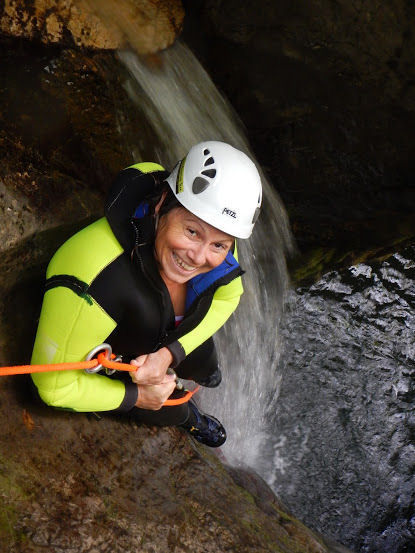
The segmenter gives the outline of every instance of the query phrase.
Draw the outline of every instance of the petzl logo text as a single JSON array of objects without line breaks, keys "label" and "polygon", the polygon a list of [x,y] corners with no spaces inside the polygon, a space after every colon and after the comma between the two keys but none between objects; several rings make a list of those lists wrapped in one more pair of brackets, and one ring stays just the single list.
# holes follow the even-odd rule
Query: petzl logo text
[{"label": "petzl logo text", "polygon": [[226,214],[234,218],[236,218],[236,213],[233,211],[225,207],[222,212],[222,214]]}]

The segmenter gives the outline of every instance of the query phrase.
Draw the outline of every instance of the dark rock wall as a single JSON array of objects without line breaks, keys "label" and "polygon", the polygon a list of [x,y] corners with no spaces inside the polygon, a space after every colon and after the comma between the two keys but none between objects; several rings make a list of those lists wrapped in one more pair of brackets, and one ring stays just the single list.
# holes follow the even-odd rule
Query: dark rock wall
[{"label": "dark rock wall", "polygon": [[112,54],[84,53],[57,48],[49,48],[21,40],[2,38],[0,44],[0,210],[2,222],[0,230],[0,250],[2,257],[0,268],[0,287],[3,299],[0,308],[0,360],[1,364],[27,362],[30,355],[37,312],[40,306],[46,263],[62,241],[88,220],[101,216],[103,197],[114,175],[131,161],[118,134],[114,95],[123,96],[114,74],[108,66],[114,63]]},{"label": "dark rock wall", "polygon": [[[297,290],[299,313],[296,319],[288,308],[284,341],[287,351],[277,370],[282,376],[277,415],[269,413],[275,441],[270,446],[270,474],[275,470],[274,488],[304,515],[309,510],[308,523],[365,552],[407,553],[413,549],[412,465],[405,463],[414,447],[406,425],[389,411],[363,414],[361,423],[348,414],[378,401],[383,408],[388,402],[384,393],[376,393],[377,386],[388,388],[388,378],[400,381],[392,406],[400,406],[399,395],[411,373],[412,359],[407,355],[402,363],[397,352],[411,347],[411,339],[404,336],[413,312],[413,297],[409,297],[407,320],[397,306],[406,292],[398,287],[391,295],[391,313],[402,321],[396,336],[389,330],[380,342],[371,328],[366,342],[357,331],[363,326],[359,310],[370,310],[372,297],[383,303],[374,284],[359,301],[347,324],[341,322],[341,301],[329,302],[336,285],[330,280],[326,296],[317,291],[328,271],[365,261],[374,273],[379,262],[415,243],[415,9],[412,1],[370,1],[347,2],[326,0],[314,2],[209,0],[184,2],[188,14],[183,34],[243,119],[256,154],[285,203],[299,251],[290,268],[294,283],[303,286]],[[391,353],[379,352],[389,340],[399,362],[389,367]],[[382,307],[376,314],[374,325],[385,326],[386,314]],[[379,473],[389,457],[395,464],[386,478]],[[375,372],[370,375],[370,339],[376,353]],[[308,295],[320,305],[314,312],[302,298]],[[320,317],[331,304],[330,324],[326,326]],[[400,455],[395,455],[397,436],[402,435]],[[413,397],[409,394],[406,407],[413,413]],[[378,440],[386,445],[383,450],[372,448]],[[365,434],[359,426],[373,423]],[[414,291],[412,274],[406,286]],[[354,335],[347,350],[342,344]],[[332,401],[327,394],[327,388],[336,399]],[[400,282],[393,271],[392,282]],[[380,374],[386,364],[387,374]]]},{"label": "dark rock wall", "polygon": [[401,1],[338,2],[327,0],[316,2],[246,2],[208,0],[184,3],[187,13],[184,36],[193,47],[216,82],[232,102],[245,124],[257,155],[281,195],[289,212],[294,234],[303,257],[295,263],[294,279],[303,282],[330,267],[383,256],[413,239],[415,232],[414,142],[415,138],[415,11],[411,2]]}]

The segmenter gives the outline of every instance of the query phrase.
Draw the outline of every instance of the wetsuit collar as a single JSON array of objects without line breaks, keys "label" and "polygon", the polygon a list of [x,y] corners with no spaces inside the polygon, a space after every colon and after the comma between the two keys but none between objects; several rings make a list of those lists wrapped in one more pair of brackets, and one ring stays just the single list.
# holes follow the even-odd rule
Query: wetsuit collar
[{"label": "wetsuit collar", "polygon": [[242,272],[238,262],[233,255],[230,250],[222,263],[210,271],[197,275],[187,282],[186,307],[186,311],[188,310],[197,297],[201,295],[205,292],[220,279],[224,278],[234,271],[238,271]]}]

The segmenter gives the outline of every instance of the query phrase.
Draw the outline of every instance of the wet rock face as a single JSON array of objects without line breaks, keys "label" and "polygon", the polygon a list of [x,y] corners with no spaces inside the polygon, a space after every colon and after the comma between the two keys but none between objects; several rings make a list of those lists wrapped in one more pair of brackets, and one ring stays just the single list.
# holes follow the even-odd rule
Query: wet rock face
[{"label": "wet rock face", "polygon": [[[415,37],[414,33],[415,13],[406,1],[334,2],[330,0],[315,2],[248,2],[241,5],[235,1],[208,0],[204,2],[185,2],[189,22],[185,35],[204,62],[213,78],[230,99],[245,123],[257,155],[279,192],[289,212],[294,234],[301,252],[310,256],[299,263],[309,263],[309,273],[321,274],[335,264],[344,265],[392,253],[397,243],[406,241],[415,235],[415,189],[413,185],[414,163],[412,148],[415,138]],[[196,19],[203,20],[204,39],[194,31]],[[294,274],[300,281],[305,275]]]},{"label": "wet rock face", "polygon": [[[291,297],[283,332],[287,350],[277,370],[282,379],[277,414],[270,413],[270,433],[269,470],[261,473],[273,476],[273,488],[310,524],[361,552],[404,553],[414,550],[413,414],[413,292],[414,288],[413,253],[408,258],[402,251],[415,237],[414,143],[415,139],[415,44],[413,7],[407,1],[319,2],[244,2],[208,0],[196,3],[186,2],[186,11],[203,20],[206,40],[200,40],[190,24],[184,31],[218,85],[223,89],[245,122],[257,155],[279,192],[289,212],[293,231],[301,254],[292,268],[293,279],[304,286]],[[402,253],[380,268],[373,260],[384,260],[397,251]],[[358,274],[346,268],[363,261]],[[326,275],[333,267],[343,268],[345,272]]]},{"label": "wet rock face", "polygon": [[[238,483],[233,479],[216,456],[203,447],[194,445],[190,439],[176,429],[151,429],[108,418],[98,421],[83,414],[62,413],[33,405],[22,393],[22,377],[1,379],[1,417],[4,422],[0,429],[0,494],[2,505],[0,516],[0,545],[2,550],[18,553],[40,553],[46,549],[51,553],[93,553],[139,551],[143,553],[163,553],[170,552],[221,553],[226,550],[244,553],[304,553],[328,553],[332,551],[297,521],[285,513],[264,483],[257,477],[239,472]],[[249,481],[248,490],[243,487]]]},{"label": "wet rock face", "polygon": [[46,43],[57,43],[68,46],[74,45],[84,47],[104,49],[114,49],[132,45],[142,54],[153,53],[165,48],[172,44],[180,31],[184,15],[181,0],[122,0],[116,3],[109,0],[60,0],[51,2],[47,0],[18,0],[4,2],[0,8],[0,31],[10,35],[29,38],[39,38]]},{"label": "wet rock face", "polygon": [[42,47],[23,41],[3,39],[1,43],[0,72],[0,213],[2,223],[0,229],[0,286],[2,298],[0,309],[0,364],[28,362],[42,293],[46,264],[61,243],[83,225],[102,213],[103,198],[112,178],[120,169],[133,161],[119,137],[115,104],[123,99],[123,92],[111,67],[112,53],[86,56],[80,52]]},{"label": "wet rock face", "polygon": [[274,488],[307,523],[362,553],[407,553],[415,548],[414,504],[415,498],[414,454],[415,349],[413,337],[415,330],[415,245],[381,263],[374,265],[361,264],[340,272],[330,272],[309,288],[301,288],[291,294],[282,330],[285,346],[279,369],[283,375],[277,410],[270,422],[275,436],[271,441],[269,472]]}]

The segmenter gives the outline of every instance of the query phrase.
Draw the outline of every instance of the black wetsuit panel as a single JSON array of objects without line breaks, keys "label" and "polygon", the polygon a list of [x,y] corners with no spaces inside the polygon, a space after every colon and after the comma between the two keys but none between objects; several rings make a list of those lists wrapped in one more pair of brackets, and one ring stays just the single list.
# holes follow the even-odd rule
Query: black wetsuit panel
[{"label": "black wetsuit panel", "polygon": [[[126,360],[155,350],[162,340],[166,331],[174,326],[174,314],[170,299],[162,287],[163,283],[157,283],[161,286],[157,291],[150,281],[138,271],[131,261],[130,256],[125,253],[120,256],[100,273],[91,285],[88,292],[115,321],[117,326],[107,339],[112,346],[114,351],[122,355]],[[164,328],[166,317],[166,310],[168,314],[167,319],[167,328]]]}]

